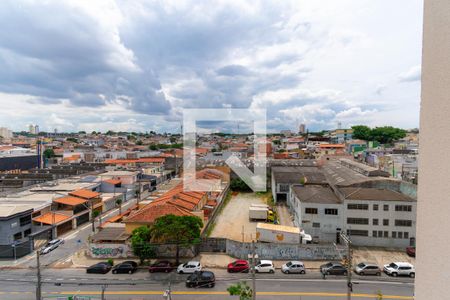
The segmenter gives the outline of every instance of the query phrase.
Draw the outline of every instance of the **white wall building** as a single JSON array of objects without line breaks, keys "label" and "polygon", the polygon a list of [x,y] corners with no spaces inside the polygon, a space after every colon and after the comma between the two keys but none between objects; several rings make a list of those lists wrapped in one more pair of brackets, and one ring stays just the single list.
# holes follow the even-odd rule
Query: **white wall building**
[{"label": "white wall building", "polygon": [[334,190],[329,186],[309,185],[303,186],[295,185],[290,188],[288,204],[294,216],[294,223],[303,229],[314,237],[315,235],[321,241],[332,242],[336,241],[336,233],[342,230],[350,236],[354,245],[365,246],[373,246],[403,248],[415,244],[416,230],[416,200],[398,192],[386,189],[355,187],[341,187]]},{"label": "white wall building", "polygon": [[9,129],[5,127],[0,127],[0,136],[4,139],[11,139],[13,136],[13,132]]}]

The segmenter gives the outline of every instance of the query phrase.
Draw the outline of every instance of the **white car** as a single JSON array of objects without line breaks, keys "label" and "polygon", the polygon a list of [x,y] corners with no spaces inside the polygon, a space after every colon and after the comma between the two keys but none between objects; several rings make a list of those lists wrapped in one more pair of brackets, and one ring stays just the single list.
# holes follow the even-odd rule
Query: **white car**
[{"label": "white car", "polygon": [[258,263],[255,267],[255,272],[258,273],[273,273],[275,272],[275,268],[272,261],[270,260],[262,260],[258,262]]},{"label": "white car", "polygon": [[52,251],[58,247],[59,245],[64,244],[64,240],[62,239],[56,239],[49,242],[48,243],[41,251],[40,254],[46,254]]},{"label": "white car", "polygon": [[180,274],[189,273],[193,273],[197,271],[201,271],[202,269],[200,262],[196,261],[189,261],[189,262],[179,265],[177,269],[177,273]]},{"label": "white car", "polygon": [[282,273],[287,274],[297,273],[300,274],[305,274],[305,267],[303,262],[297,261],[289,261],[281,267],[281,269]]},{"label": "white car", "polygon": [[415,269],[413,265],[407,262],[394,262],[383,266],[385,267],[384,268],[384,272],[387,274],[395,277],[400,276],[409,276],[413,278],[415,277]]}]

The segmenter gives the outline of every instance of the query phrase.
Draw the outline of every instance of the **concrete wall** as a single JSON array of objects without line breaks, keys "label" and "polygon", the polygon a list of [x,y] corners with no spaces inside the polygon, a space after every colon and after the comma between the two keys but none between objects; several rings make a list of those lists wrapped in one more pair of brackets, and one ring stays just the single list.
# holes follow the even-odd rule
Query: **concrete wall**
[{"label": "concrete wall", "polygon": [[447,270],[450,266],[450,257],[447,252],[450,247],[449,233],[450,227],[450,219],[448,215],[450,211],[450,202],[448,198],[450,194],[450,162],[448,158],[448,152],[450,148],[450,137],[448,133],[450,128],[450,57],[450,0],[426,0],[424,12],[423,44],[422,83],[422,100],[421,107],[419,163],[418,215],[417,226],[418,232],[416,276],[415,284],[416,288],[415,300],[442,299],[448,299],[449,277],[436,270]]},{"label": "concrete wall", "polygon": [[[339,254],[333,245],[328,245],[324,246],[320,245],[309,245],[287,244],[263,243],[255,243],[255,250],[260,259],[289,260],[340,260]],[[248,256],[251,252],[251,243],[244,243],[231,240],[227,240],[226,247],[226,253],[234,257],[244,259],[248,259]]]}]

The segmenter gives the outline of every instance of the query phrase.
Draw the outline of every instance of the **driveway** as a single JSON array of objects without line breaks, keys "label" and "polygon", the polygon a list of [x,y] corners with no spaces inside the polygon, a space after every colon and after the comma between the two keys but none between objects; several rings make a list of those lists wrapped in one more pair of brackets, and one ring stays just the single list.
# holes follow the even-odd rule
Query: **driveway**
[{"label": "driveway", "polygon": [[220,215],[216,219],[215,226],[210,236],[213,237],[218,237],[227,238],[238,241],[251,242],[253,237],[255,240],[256,228],[257,222],[250,222],[248,214],[249,208],[252,203],[265,204],[263,197],[253,193],[238,193],[237,195],[233,195],[228,204],[223,209]]}]

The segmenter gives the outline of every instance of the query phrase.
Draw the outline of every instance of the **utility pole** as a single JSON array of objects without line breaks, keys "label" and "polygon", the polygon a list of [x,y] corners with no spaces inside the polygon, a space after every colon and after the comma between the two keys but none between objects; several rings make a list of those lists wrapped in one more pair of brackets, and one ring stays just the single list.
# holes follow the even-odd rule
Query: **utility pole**
[{"label": "utility pole", "polygon": [[163,295],[163,298],[166,300],[172,300],[171,295],[171,283],[169,280],[168,289],[166,290],[165,291]]},{"label": "utility pole", "polygon": [[347,270],[347,300],[351,300],[351,293],[353,292],[352,275],[352,251],[351,246],[352,244],[349,237],[345,234],[341,232],[341,240],[346,244],[347,248],[347,260],[346,264]]},{"label": "utility pole", "polygon": [[256,285],[255,266],[256,265],[255,258],[255,243],[252,239],[251,248],[251,256],[252,274],[252,300],[255,300],[256,298]]},{"label": "utility pole", "polygon": [[41,300],[41,284],[42,286],[41,280],[40,263],[40,254],[38,250],[36,251],[37,267],[37,277],[36,294],[36,300]]},{"label": "utility pole", "polygon": [[106,299],[105,296],[105,291],[107,287],[107,285],[105,284],[101,286],[101,300],[105,300]]},{"label": "utility pole", "polygon": [[95,232],[95,219],[94,215],[93,204],[92,200],[89,200],[91,205],[91,214],[92,228],[92,232]]}]

